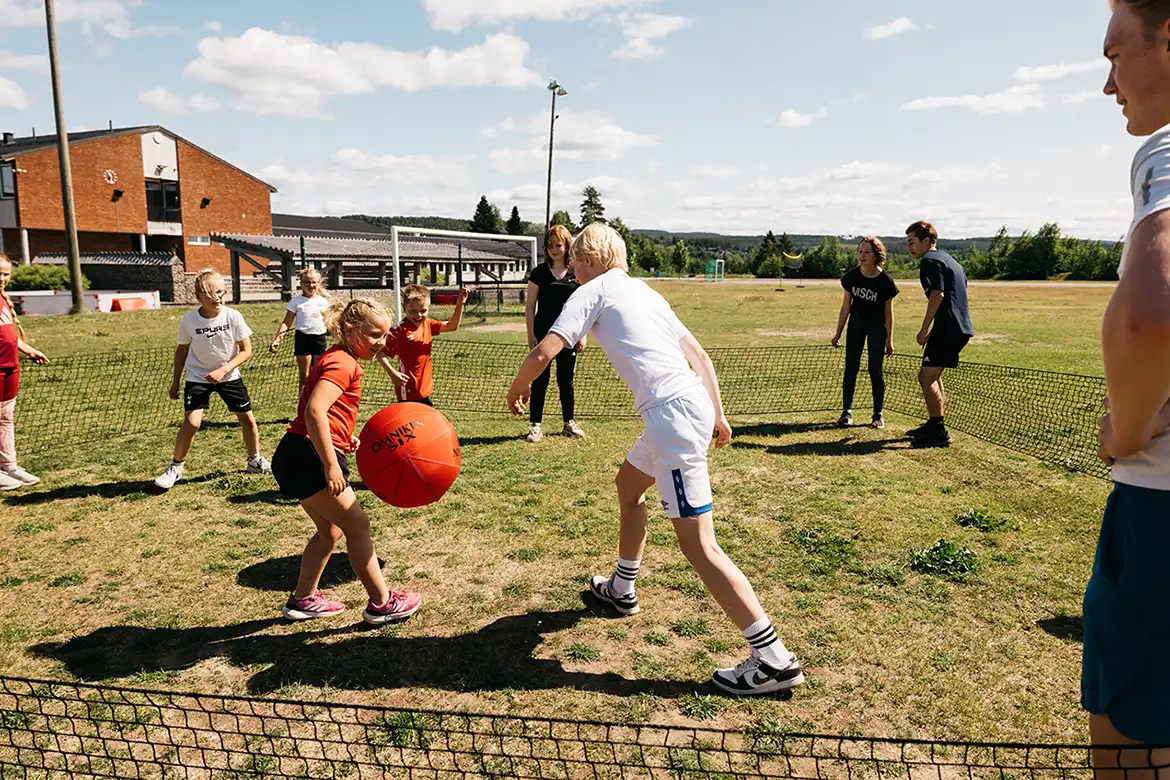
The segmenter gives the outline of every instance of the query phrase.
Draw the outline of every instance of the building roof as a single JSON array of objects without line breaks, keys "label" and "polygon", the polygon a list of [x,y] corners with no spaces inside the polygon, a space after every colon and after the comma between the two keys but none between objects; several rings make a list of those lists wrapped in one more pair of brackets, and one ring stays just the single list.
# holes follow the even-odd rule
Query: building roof
[{"label": "building roof", "polygon": [[[267,255],[275,254],[287,258],[299,258],[303,238],[305,258],[317,260],[356,260],[385,261],[394,258],[390,238],[343,238],[312,236],[274,236],[212,233],[210,238],[228,248],[247,253],[249,250]],[[519,242],[412,236],[399,238],[399,259],[405,261],[483,263],[528,262],[532,256],[529,244]]]},{"label": "building roof", "polygon": [[389,229],[362,220],[323,216],[308,216],[272,213],[273,235],[280,236],[312,236],[342,238],[370,238],[389,237],[390,233]]},{"label": "building roof", "polygon": [[[148,266],[169,266],[175,261],[175,255],[171,252],[150,252],[144,253],[122,252],[107,252],[105,253],[81,253],[80,258],[81,265],[125,265]],[[56,265],[64,265],[68,262],[66,253],[40,253],[34,259],[33,264]]]},{"label": "building roof", "polygon": [[[162,132],[187,144],[269,188],[271,192],[278,192],[275,187],[160,125],[149,125],[110,129],[68,133],[69,145],[74,145],[130,135],[141,135],[148,132]],[[24,155],[58,147],[58,138],[56,134],[16,137],[8,143],[0,143],[0,162],[12,160]]]}]

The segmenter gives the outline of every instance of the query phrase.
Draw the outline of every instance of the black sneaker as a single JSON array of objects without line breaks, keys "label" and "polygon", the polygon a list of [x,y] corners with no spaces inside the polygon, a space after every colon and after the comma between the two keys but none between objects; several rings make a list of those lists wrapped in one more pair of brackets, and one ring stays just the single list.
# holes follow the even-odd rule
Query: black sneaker
[{"label": "black sneaker", "polygon": [[777,669],[764,662],[753,647],[747,660],[733,668],[719,669],[713,674],[712,681],[718,688],[730,694],[745,696],[768,694],[792,689],[804,682],[803,672],[794,654],[790,654],[790,664],[782,669]]},{"label": "black sneaker", "polygon": [[928,421],[917,427],[909,430],[906,433],[906,437],[912,439],[920,437],[926,433],[937,424],[928,420]]},{"label": "black sneaker", "polygon": [[612,592],[609,579],[599,575],[591,578],[590,589],[592,595],[601,601],[612,606],[622,616],[628,616],[638,613],[640,609],[635,592],[632,592],[624,596],[618,596]]},{"label": "black sneaker", "polygon": [[847,427],[853,425],[853,417],[851,411],[844,411],[838,419],[836,423],[836,427]]},{"label": "black sneaker", "polygon": [[943,426],[938,426],[927,430],[922,434],[912,440],[911,445],[912,448],[942,448],[949,447],[953,440],[951,436]]}]

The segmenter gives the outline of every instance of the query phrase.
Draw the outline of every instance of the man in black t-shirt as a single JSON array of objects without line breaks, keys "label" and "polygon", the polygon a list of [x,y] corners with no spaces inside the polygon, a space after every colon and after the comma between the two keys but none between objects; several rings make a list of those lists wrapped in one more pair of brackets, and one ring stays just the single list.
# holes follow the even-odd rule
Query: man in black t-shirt
[{"label": "man in black t-shirt", "polygon": [[924,347],[923,363],[919,373],[919,378],[930,419],[923,425],[909,432],[914,447],[947,447],[952,440],[944,425],[945,397],[942,380],[942,369],[957,366],[960,353],[973,334],[968,308],[966,275],[961,266],[947,253],[936,248],[938,233],[929,222],[919,221],[910,225],[906,231],[909,253],[920,261],[920,279],[928,304],[922,327],[916,338],[919,345]]}]

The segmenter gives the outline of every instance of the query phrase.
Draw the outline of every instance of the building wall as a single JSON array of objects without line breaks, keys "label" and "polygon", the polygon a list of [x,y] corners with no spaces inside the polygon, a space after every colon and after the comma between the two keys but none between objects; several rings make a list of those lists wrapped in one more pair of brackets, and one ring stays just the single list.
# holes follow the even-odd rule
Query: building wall
[{"label": "building wall", "polygon": [[[78,231],[79,253],[106,252],[138,252],[138,234],[114,233],[106,233]],[[40,254],[50,252],[68,252],[67,237],[65,231],[29,230],[29,241],[30,259],[34,259]],[[13,245],[15,257],[20,257],[19,231],[5,231],[5,238],[7,247],[10,232],[15,240]]]},{"label": "building wall", "polygon": [[[178,150],[184,238],[183,256],[187,271],[196,271],[205,267],[212,267],[226,274],[230,272],[230,253],[217,243],[207,247],[189,245],[189,236],[208,236],[211,232],[272,235],[271,192],[267,186],[179,139]],[[241,262],[242,275],[251,275],[253,269],[247,262]],[[204,197],[212,199],[206,207],[201,204]]]},{"label": "building wall", "polygon": [[[147,214],[141,138],[135,134],[91,141],[71,146],[70,157],[78,229],[89,232],[145,233]],[[15,163],[20,227],[31,229],[64,231],[63,210],[57,148],[52,148],[20,156]],[[107,183],[104,175],[108,169],[117,177],[114,184]],[[116,188],[124,193],[117,204],[111,199]]]}]

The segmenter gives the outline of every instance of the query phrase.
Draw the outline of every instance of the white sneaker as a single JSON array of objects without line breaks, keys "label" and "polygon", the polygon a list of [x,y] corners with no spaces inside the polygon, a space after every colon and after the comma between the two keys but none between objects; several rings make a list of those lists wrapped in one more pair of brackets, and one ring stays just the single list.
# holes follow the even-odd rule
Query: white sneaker
[{"label": "white sneaker", "polygon": [[571,420],[564,424],[563,434],[570,437],[583,439],[585,437],[585,433],[575,421]]},{"label": "white sneaker", "polygon": [[526,437],[527,441],[532,443],[539,442],[543,437],[541,423],[535,423],[531,425],[530,430]]},{"label": "white sneaker", "polygon": [[716,670],[711,681],[723,691],[735,695],[760,695],[792,689],[804,682],[803,672],[794,654],[790,654],[788,667],[777,669],[764,662],[756,649],[752,648],[747,660],[733,668]]},{"label": "white sneaker", "polygon": [[600,575],[596,575],[591,578],[590,591],[594,597],[614,607],[618,614],[624,617],[638,613],[640,609],[635,592],[632,591],[624,596],[620,596],[614,593],[609,579]]},{"label": "white sneaker", "polygon": [[172,462],[154,482],[155,486],[163,490],[169,490],[184,476],[184,464]]},{"label": "white sneaker", "polygon": [[15,466],[6,470],[6,474],[10,477],[20,482],[25,485],[31,486],[40,483],[40,478],[32,474],[19,466]]},{"label": "white sneaker", "polygon": [[245,469],[245,473],[254,474],[272,474],[271,463],[260,454],[249,459]]},{"label": "white sneaker", "polygon": [[8,491],[20,489],[26,485],[23,482],[10,476],[5,471],[0,471],[0,491]]}]

